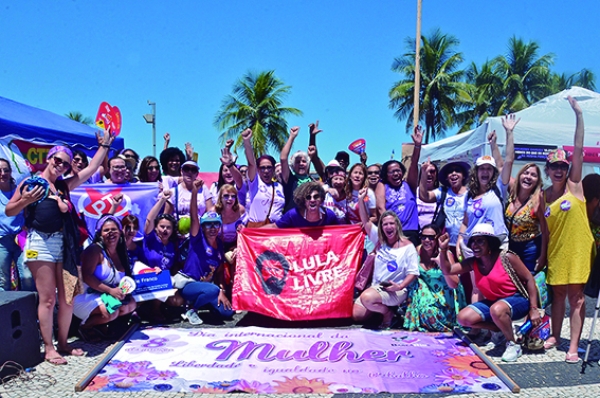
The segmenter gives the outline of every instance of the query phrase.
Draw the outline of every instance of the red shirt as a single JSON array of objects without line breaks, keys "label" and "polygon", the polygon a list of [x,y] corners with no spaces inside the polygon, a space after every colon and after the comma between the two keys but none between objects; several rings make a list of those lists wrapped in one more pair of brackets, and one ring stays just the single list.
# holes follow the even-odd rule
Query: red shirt
[{"label": "red shirt", "polygon": [[476,285],[480,292],[484,295],[486,299],[493,301],[512,296],[518,292],[516,287],[507,273],[502,264],[500,255],[488,275],[482,275],[475,259],[473,262],[473,267]]}]

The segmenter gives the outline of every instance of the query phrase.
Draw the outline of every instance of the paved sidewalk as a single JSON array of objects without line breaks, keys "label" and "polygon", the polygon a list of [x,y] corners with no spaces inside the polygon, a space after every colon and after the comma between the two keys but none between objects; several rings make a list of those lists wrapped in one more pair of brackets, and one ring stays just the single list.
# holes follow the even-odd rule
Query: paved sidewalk
[{"label": "paved sidewalk", "polygon": [[[600,324],[596,325],[590,358],[595,360],[593,366],[587,367],[585,376],[580,374],[581,364],[571,365],[564,362],[565,352],[568,346],[569,330],[569,321],[565,319],[562,332],[563,340],[558,348],[545,353],[525,353],[515,364],[503,364],[500,359],[503,350],[490,350],[487,354],[521,386],[521,393],[517,395],[510,393],[491,393],[455,395],[465,397],[535,397],[542,398],[561,397],[596,398],[600,397],[600,366],[596,363],[600,357]],[[88,354],[83,357],[68,357],[69,364],[65,366],[54,366],[44,362],[29,374],[34,376],[29,380],[0,387],[0,397],[23,398],[28,397],[61,398],[69,397],[86,398],[96,397],[109,398],[140,397],[148,398],[194,396],[212,396],[207,394],[193,394],[157,392],[123,393],[74,392],[74,386],[100,359],[112,346],[112,344],[92,344],[74,340],[74,346],[83,348]],[[593,315],[595,300],[587,299],[587,313],[580,347],[585,349]],[[214,327],[232,327],[243,317],[240,313],[231,321],[221,325],[202,324],[197,328]],[[393,394],[394,397],[417,397],[417,394]],[[186,323],[175,323],[171,327],[193,327]],[[348,394],[348,397],[361,397],[365,394]],[[428,394],[424,397],[433,397],[438,395]],[[50,384],[50,379],[56,380],[54,384]],[[378,394],[386,397],[392,394]],[[243,394],[227,394],[229,396]],[[313,395],[322,397],[327,395]],[[338,394],[335,398],[343,396]]]}]

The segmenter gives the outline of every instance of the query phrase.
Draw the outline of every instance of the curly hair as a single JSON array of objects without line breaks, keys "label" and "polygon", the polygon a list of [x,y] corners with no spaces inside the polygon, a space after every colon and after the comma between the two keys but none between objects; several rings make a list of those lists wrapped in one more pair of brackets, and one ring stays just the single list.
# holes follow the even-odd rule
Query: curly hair
[{"label": "curly hair", "polygon": [[387,175],[388,169],[391,165],[395,163],[399,165],[399,166],[402,171],[402,173],[403,179],[406,175],[406,167],[400,161],[396,160],[391,160],[387,161],[381,166],[380,171],[380,179],[383,184],[388,185],[389,185],[389,181]]},{"label": "curly hair", "polygon": [[317,191],[320,196],[323,202],[325,197],[325,192],[320,182],[313,181],[302,184],[295,189],[293,196],[293,200],[297,208],[302,211],[306,210],[305,202],[305,198],[314,191]]},{"label": "curly hair", "polygon": [[[470,197],[473,198],[480,194],[480,186],[478,176],[478,170],[480,166],[475,166],[473,172],[469,174],[468,184],[467,185]],[[496,185],[499,175],[498,169],[494,167],[494,173],[492,177],[485,188],[485,192],[490,191]]]},{"label": "curly hair", "polygon": [[367,172],[367,168],[364,164],[360,163],[355,163],[350,169],[348,173],[347,178],[345,190],[346,196],[348,198],[352,198],[353,190],[351,178],[352,171],[356,168],[360,168],[363,173],[363,180],[362,185],[357,190],[368,187]]},{"label": "curly hair", "polygon": [[222,198],[224,193],[233,193],[235,197],[235,202],[232,209],[237,212],[240,206],[238,199],[238,192],[237,188],[233,185],[229,184],[224,184],[219,188],[217,202],[215,205],[215,209],[216,213],[221,214],[224,208],[224,204]]},{"label": "curly hair", "polygon": [[179,159],[181,164],[183,164],[186,158],[183,152],[179,148],[175,147],[170,147],[165,149],[161,152],[159,157],[160,161],[161,169],[162,167],[163,174],[167,174],[168,168],[168,163],[169,159],[176,155]]}]

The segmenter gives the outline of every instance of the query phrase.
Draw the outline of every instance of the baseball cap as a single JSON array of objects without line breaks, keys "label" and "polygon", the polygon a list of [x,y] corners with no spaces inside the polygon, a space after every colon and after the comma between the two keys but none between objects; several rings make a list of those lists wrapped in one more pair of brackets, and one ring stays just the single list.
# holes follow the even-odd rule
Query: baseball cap
[{"label": "baseball cap", "polygon": [[547,156],[547,163],[551,164],[559,162],[566,163],[567,165],[571,164],[567,158],[567,154],[565,150],[560,148],[559,148],[549,152]]}]

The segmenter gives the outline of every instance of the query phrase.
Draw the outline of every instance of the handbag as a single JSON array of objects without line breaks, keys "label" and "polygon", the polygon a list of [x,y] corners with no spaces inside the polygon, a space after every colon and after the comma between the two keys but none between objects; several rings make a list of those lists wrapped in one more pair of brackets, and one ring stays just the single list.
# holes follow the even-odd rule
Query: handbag
[{"label": "handbag", "polygon": [[372,279],[374,268],[375,258],[375,254],[368,254],[362,266],[356,274],[355,279],[355,288],[360,291],[363,291],[370,283]]},{"label": "handbag", "polygon": [[537,326],[529,331],[526,335],[524,340],[524,344],[528,349],[534,351],[543,350],[545,341],[551,336],[550,318],[545,312],[544,310],[540,310],[541,323]]},{"label": "handbag", "polygon": [[538,293],[538,300],[540,308],[545,309],[551,304],[552,300],[551,290],[549,290],[546,281],[547,275],[547,271],[545,268],[533,276],[536,284],[536,286]]}]

